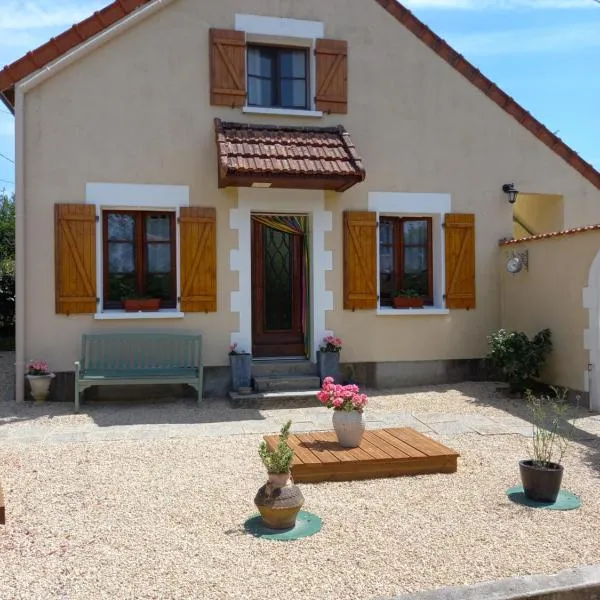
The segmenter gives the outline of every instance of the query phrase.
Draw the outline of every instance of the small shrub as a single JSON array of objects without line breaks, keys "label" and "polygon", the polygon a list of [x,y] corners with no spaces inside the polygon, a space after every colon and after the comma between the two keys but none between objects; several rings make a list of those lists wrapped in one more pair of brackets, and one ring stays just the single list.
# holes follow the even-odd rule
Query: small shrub
[{"label": "small shrub", "polygon": [[564,388],[552,387],[554,397],[547,395],[537,397],[529,391],[525,392],[532,412],[533,424],[532,459],[534,465],[543,468],[548,468],[552,462],[560,465],[573,437],[575,422],[567,420],[567,413],[569,406],[566,399],[567,393]]},{"label": "small shrub", "polygon": [[500,371],[505,380],[509,384],[511,392],[517,392],[521,394],[535,385],[535,378],[539,377],[541,371],[552,348],[551,333],[550,329],[545,329],[539,332],[530,340],[523,331],[510,331],[501,329],[487,337],[490,350],[488,357],[492,365]]},{"label": "small shrub", "polygon": [[288,442],[289,433],[292,422],[290,419],[281,429],[278,444],[275,450],[271,450],[265,441],[261,442],[259,449],[259,455],[268,473],[273,474],[289,473],[294,456],[293,450],[289,447]]}]

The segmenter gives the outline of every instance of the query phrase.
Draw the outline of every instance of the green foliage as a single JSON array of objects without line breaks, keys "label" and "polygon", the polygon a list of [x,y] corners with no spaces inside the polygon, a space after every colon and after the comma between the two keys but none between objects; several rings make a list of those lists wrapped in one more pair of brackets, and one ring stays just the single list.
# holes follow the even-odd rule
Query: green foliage
[{"label": "green foliage", "polygon": [[397,297],[410,297],[408,298],[420,297],[422,294],[417,291],[416,289],[408,288],[406,289],[401,289],[397,291],[394,295]]},{"label": "green foliage", "polygon": [[523,394],[526,390],[532,388],[544,365],[548,355],[552,348],[551,332],[548,328],[537,333],[531,341],[524,332],[501,329],[487,337],[490,350],[488,357],[492,365],[501,372],[505,380],[509,383],[511,391]]},{"label": "green foliage", "polygon": [[528,390],[526,394],[533,416],[533,441],[532,445],[533,455],[532,459],[535,466],[547,468],[551,462],[561,464],[570,442],[573,438],[575,423],[567,419],[568,404],[566,399],[567,393],[564,388],[552,387],[554,397],[546,395],[537,397]]},{"label": "green foliage", "polygon": [[9,196],[3,190],[0,194],[0,336],[11,336],[14,329],[15,309],[15,210],[14,195]]},{"label": "green foliage", "polygon": [[268,472],[274,474],[289,473],[294,456],[293,451],[288,444],[288,439],[292,421],[290,420],[281,428],[278,444],[275,450],[271,450],[268,446],[265,441],[261,442],[259,449],[259,454],[262,461]]}]

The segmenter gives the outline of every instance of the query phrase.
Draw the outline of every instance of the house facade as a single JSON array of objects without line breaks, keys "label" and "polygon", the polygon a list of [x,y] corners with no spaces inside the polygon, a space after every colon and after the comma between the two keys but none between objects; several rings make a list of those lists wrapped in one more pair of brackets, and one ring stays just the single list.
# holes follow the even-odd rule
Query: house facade
[{"label": "house facade", "polygon": [[[259,358],[302,358],[313,362],[322,338],[332,331],[344,341],[342,360],[360,367],[370,385],[435,382],[467,373],[471,364],[486,355],[486,336],[501,325],[501,289],[497,265],[498,240],[512,237],[519,226],[536,233],[600,222],[600,175],[394,0],[280,1],[127,0],[115,3],[0,73],[1,96],[17,117],[17,399],[23,398],[23,368],[27,358],[47,358],[55,371],[68,375],[79,356],[82,334],[91,332],[183,330],[203,333],[207,393],[221,391],[231,343]],[[124,298],[160,298],[160,307],[152,312],[126,312]],[[422,309],[394,308],[394,295],[406,289],[425,299]],[[513,182],[522,194],[513,206],[502,187]]]}]

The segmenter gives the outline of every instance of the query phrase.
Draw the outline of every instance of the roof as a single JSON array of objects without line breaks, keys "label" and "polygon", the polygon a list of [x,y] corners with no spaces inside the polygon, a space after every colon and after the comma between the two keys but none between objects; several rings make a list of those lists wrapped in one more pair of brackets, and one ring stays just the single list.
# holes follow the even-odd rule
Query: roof
[{"label": "roof", "polygon": [[277,187],[301,187],[313,189],[327,189],[342,191],[364,180],[365,174],[362,162],[348,133],[343,126],[331,127],[299,127],[260,125],[226,122],[215,118],[215,126],[219,171],[219,186],[236,185],[246,186],[261,184]]},{"label": "roof", "polygon": [[545,233],[516,239],[503,239],[499,241],[499,246],[507,246],[547,239],[558,238],[596,231],[600,231],[600,224],[594,224],[596,225],[591,225],[554,232]]},{"label": "roof", "polygon": [[[499,106],[600,190],[600,172],[585,160],[502,90],[396,0],[374,0],[399,22]],[[0,73],[0,97],[11,111],[14,110],[14,88],[15,84],[66,53],[78,45],[108,28],[131,12],[154,0],[116,0],[106,7],[63,33],[4,68]]]}]

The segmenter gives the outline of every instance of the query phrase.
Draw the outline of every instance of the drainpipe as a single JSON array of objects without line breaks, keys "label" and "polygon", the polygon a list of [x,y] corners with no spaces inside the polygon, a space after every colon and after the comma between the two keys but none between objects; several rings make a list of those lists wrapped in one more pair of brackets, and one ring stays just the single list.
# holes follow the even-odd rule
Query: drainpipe
[{"label": "drainpipe", "polygon": [[15,170],[16,174],[15,181],[15,322],[15,352],[16,356],[15,369],[15,399],[18,403],[24,400],[25,346],[25,259],[25,207],[24,172],[24,93],[20,86],[15,86]]}]

